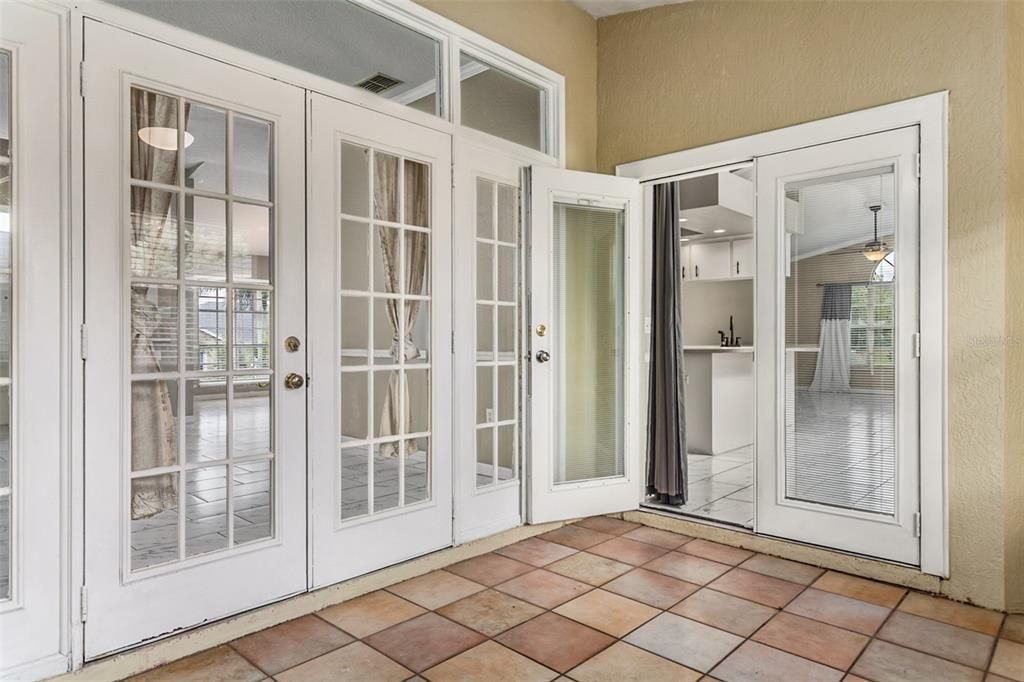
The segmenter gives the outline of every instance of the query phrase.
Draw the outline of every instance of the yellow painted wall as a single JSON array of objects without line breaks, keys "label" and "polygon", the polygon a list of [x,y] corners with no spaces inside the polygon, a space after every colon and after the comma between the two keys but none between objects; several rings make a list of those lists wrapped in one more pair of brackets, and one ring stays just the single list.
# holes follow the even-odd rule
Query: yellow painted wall
[{"label": "yellow painted wall", "polygon": [[423,6],[563,75],[566,82],[566,167],[581,170],[592,170],[596,167],[597,129],[596,86],[597,82],[597,28],[594,19],[574,5],[562,0],[416,0]]},{"label": "yellow painted wall", "polygon": [[1008,539],[1021,531],[1009,529],[1007,498],[1023,486],[1005,480],[1010,472],[1020,476],[1020,464],[1010,465],[1007,419],[1020,419],[1020,413],[1009,415],[1008,388],[1021,390],[1019,349],[1013,363],[1016,373],[1011,379],[1008,337],[1011,301],[1008,292],[1007,145],[1007,5],[1003,2],[768,2],[700,0],[601,19],[598,23],[598,168],[609,172],[617,164],[895,101],[944,89],[950,90],[949,240],[950,254],[949,318],[951,579],[942,585],[948,595],[993,607],[1004,607],[1011,582]]}]

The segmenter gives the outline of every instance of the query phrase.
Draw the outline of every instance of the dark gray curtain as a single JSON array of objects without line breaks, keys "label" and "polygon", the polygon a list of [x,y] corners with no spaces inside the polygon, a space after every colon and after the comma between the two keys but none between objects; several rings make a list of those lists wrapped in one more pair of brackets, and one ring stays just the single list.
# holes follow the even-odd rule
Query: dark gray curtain
[{"label": "dark gray curtain", "polygon": [[687,496],[686,423],[683,377],[683,347],[681,313],[681,287],[678,196],[675,183],[661,183],[653,188],[654,219],[653,224],[653,266],[652,293],[647,464],[647,493],[656,496],[659,502],[671,504],[685,504]]}]

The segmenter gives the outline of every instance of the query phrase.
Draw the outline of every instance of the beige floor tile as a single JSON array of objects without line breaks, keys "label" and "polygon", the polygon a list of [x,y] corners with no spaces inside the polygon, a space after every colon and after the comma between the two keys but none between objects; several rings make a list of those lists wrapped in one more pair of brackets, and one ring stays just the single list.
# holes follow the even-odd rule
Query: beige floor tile
[{"label": "beige floor tile", "polygon": [[830,624],[867,635],[873,635],[889,614],[890,610],[880,606],[838,595],[809,588],[785,607],[785,611]]},{"label": "beige floor tile", "polygon": [[448,566],[445,570],[470,580],[490,587],[533,570],[533,566],[498,554],[488,553]]},{"label": "beige floor tile", "polygon": [[496,637],[496,641],[525,655],[559,672],[563,673],[575,667],[610,645],[615,641],[612,637],[557,614],[549,612],[520,625]]},{"label": "beige floor tile", "polygon": [[721,576],[708,585],[714,589],[775,608],[781,608],[799,594],[805,588],[801,585],[738,568]]},{"label": "beige floor tile", "polygon": [[417,604],[427,609],[435,609],[482,590],[486,588],[479,584],[443,570],[439,570],[403,582],[386,589],[391,592]]},{"label": "beige floor tile", "polygon": [[226,644],[206,651],[201,652],[159,667],[137,676],[130,678],[130,682],[206,682],[210,680],[222,680],[230,682],[254,682],[264,679],[266,675]]},{"label": "beige floor tile", "polygon": [[854,662],[869,640],[866,636],[792,614],[782,612],[770,621],[753,636],[754,640],[838,669],[847,670]]},{"label": "beige floor tile", "polygon": [[493,637],[502,632],[542,613],[543,609],[512,596],[493,590],[487,590],[439,608],[437,613],[477,631],[489,637]]},{"label": "beige floor tile", "polygon": [[997,635],[1002,623],[1003,615],[997,612],[957,602],[940,597],[931,596],[916,592],[910,592],[899,606],[898,610],[991,635]]},{"label": "beige floor tile", "polygon": [[707,672],[716,665],[744,640],[740,637],[671,613],[663,613],[626,636],[624,641],[674,661],[689,668],[703,672]]},{"label": "beige floor tile", "polygon": [[640,528],[640,524],[629,522],[623,520],[605,516],[597,516],[580,520],[575,525],[613,535],[621,535],[630,531]]},{"label": "beige floor tile", "polygon": [[837,682],[843,678],[842,672],[794,655],[748,640],[713,670],[714,675],[725,682],[753,681],[766,682]]},{"label": "beige floor tile", "polygon": [[546,609],[551,609],[591,589],[590,585],[551,572],[543,569],[539,569],[501,584],[494,588],[500,591],[509,594]]},{"label": "beige floor tile", "polygon": [[979,682],[984,677],[982,672],[965,666],[879,640],[873,640],[853,666],[852,673],[877,682],[901,681],[906,682]]},{"label": "beige floor tile", "polygon": [[668,575],[677,579],[696,584],[703,585],[715,579],[730,570],[730,566],[698,557],[676,552],[671,552],[652,561],[644,566],[645,569]]},{"label": "beige floor tile", "polygon": [[616,537],[610,534],[574,525],[567,525],[537,536],[539,539],[567,546],[577,550],[584,550]]},{"label": "beige floor tile", "polygon": [[423,673],[424,678],[433,682],[461,682],[467,680],[478,682],[513,680],[520,682],[546,682],[557,677],[557,673],[493,641],[487,641],[431,668]]},{"label": "beige floor tile", "polygon": [[556,608],[555,612],[618,638],[622,637],[660,613],[659,610],[641,603],[613,593],[597,589],[582,595]]},{"label": "beige floor tile", "polygon": [[1003,627],[1000,637],[1012,640],[1020,643],[1024,643],[1024,615],[1017,614],[1007,615]]},{"label": "beige floor tile", "polygon": [[888,608],[895,608],[907,591],[905,588],[879,582],[833,571],[829,571],[814,582],[813,586],[817,589],[842,595]]},{"label": "beige floor tile", "polygon": [[479,633],[433,613],[426,613],[418,617],[392,627],[366,638],[365,642],[407,668],[416,672],[420,672],[433,666],[480,643],[486,639]]},{"label": "beige floor tile", "polygon": [[724,564],[737,565],[753,556],[754,552],[701,539],[697,539],[683,545],[680,551]]},{"label": "beige floor tile", "polygon": [[969,666],[984,670],[988,664],[996,638],[978,632],[902,612],[896,611],[886,622],[876,636],[881,639]]},{"label": "beige floor tile", "polygon": [[319,612],[319,616],[356,637],[362,638],[396,624],[410,619],[423,613],[423,608],[386,591],[379,590],[327,608]]},{"label": "beige floor tile", "polygon": [[636,568],[630,572],[604,585],[604,589],[630,598],[661,609],[667,609],[674,605],[700,588],[700,585],[679,580],[670,576],[640,568]]},{"label": "beige floor tile", "polygon": [[1020,682],[1024,682],[1024,644],[1001,638],[998,642],[991,664],[990,671],[995,674]]},{"label": "beige floor tile", "polygon": [[232,642],[231,646],[247,659],[269,675],[273,675],[352,642],[353,638],[333,625],[314,615],[308,615],[241,638]]},{"label": "beige floor tile", "polygon": [[624,534],[623,537],[658,546],[670,550],[674,550],[694,539],[688,536],[670,532],[645,526],[641,527]]},{"label": "beige floor tile", "polygon": [[536,538],[529,538],[495,551],[497,553],[537,567],[541,567],[575,553],[578,550],[563,545]]},{"label": "beige floor tile", "polygon": [[569,676],[579,682],[694,682],[701,677],[700,673],[641,649],[620,641],[570,671]]},{"label": "beige floor tile", "polygon": [[396,682],[410,678],[412,672],[361,642],[355,642],[279,674],[274,678],[279,682],[336,682],[340,680],[372,680],[376,682]]},{"label": "beige floor tile", "polygon": [[744,599],[707,588],[703,588],[685,599],[670,610],[674,613],[744,637],[749,636],[777,613],[775,609]]},{"label": "beige floor tile", "polygon": [[633,569],[631,565],[585,552],[580,552],[548,565],[546,569],[554,572],[594,586],[599,586]]},{"label": "beige floor tile", "polygon": [[805,585],[809,585],[823,573],[823,569],[805,564],[763,554],[757,554],[740,565],[741,568],[773,577]]},{"label": "beige floor tile", "polygon": [[594,546],[589,549],[591,553],[636,566],[644,564],[666,553],[668,550],[660,547],[622,537],[618,537]]}]

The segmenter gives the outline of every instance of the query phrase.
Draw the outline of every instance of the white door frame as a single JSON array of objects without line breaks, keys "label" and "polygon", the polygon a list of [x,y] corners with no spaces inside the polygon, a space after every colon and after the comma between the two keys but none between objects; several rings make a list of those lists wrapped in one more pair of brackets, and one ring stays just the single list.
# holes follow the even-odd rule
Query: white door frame
[{"label": "white door frame", "polygon": [[0,679],[42,679],[67,671],[70,651],[68,606],[69,445],[69,428],[72,413],[68,379],[75,365],[66,335],[71,311],[68,243],[68,167],[66,137],[62,134],[69,114],[64,89],[67,85],[67,29],[61,9],[45,2],[0,2],[0,48],[10,54],[12,197],[10,333],[9,435],[10,457],[10,597],[0,602]]},{"label": "white door frame", "polygon": [[[636,178],[645,183],[666,182],[691,172],[751,161],[756,157],[914,125],[920,126],[920,291],[935,292],[921,300],[920,325],[922,339],[920,364],[921,380],[921,421],[937,427],[922,430],[920,439],[921,521],[921,572],[949,577],[948,460],[948,426],[947,403],[948,377],[947,300],[948,115],[949,103],[948,91],[942,91],[885,105],[620,165],[615,169],[618,175]],[[644,449],[643,440],[637,440],[632,446]]]}]

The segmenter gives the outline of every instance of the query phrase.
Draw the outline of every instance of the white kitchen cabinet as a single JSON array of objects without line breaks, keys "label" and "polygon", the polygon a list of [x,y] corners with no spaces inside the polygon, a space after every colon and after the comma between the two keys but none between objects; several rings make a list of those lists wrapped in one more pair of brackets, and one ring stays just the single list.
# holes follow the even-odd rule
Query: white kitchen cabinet
[{"label": "white kitchen cabinet", "polygon": [[699,454],[716,455],[751,444],[754,439],[753,355],[751,347],[729,348],[684,346],[685,388],[688,451]]},{"label": "white kitchen cabinet", "polygon": [[732,269],[731,276],[737,278],[745,278],[754,276],[754,253],[753,238],[746,238],[732,241]]},{"label": "white kitchen cabinet", "polygon": [[732,270],[731,245],[727,240],[722,242],[702,243],[695,244],[690,247],[690,260],[693,273],[692,280],[707,280],[730,279]]},{"label": "white kitchen cabinet", "polygon": [[690,264],[691,256],[691,247],[688,245],[683,245],[680,249],[680,261],[681,279],[685,281],[692,278],[692,269]]}]

